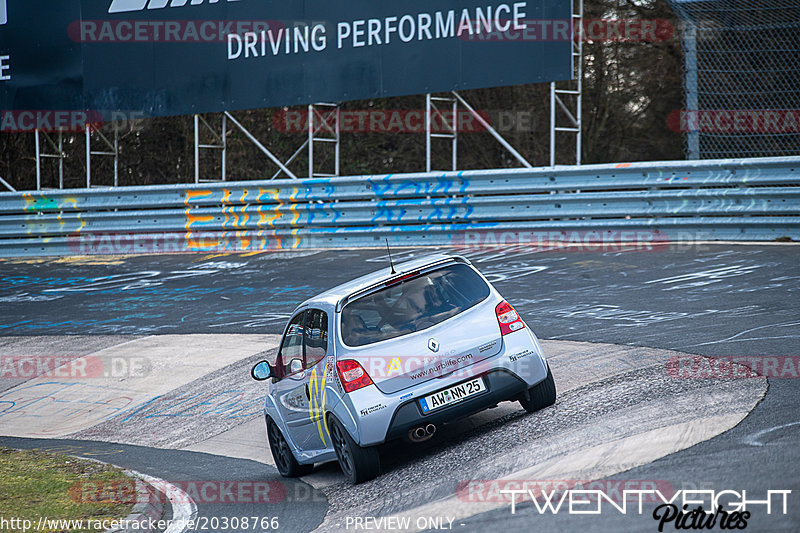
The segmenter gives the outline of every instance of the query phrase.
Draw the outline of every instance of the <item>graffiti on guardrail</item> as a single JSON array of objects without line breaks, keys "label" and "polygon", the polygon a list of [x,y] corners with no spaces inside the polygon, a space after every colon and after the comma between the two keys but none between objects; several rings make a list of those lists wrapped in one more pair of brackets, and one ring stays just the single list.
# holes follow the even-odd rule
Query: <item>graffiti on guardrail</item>
[{"label": "graffiti on guardrail", "polygon": [[0,194],[0,256],[237,252],[376,246],[387,237],[392,245],[457,245],[485,247],[544,243],[554,251],[578,250],[606,252],[610,242],[638,242],[645,252],[680,240],[800,240],[800,191],[798,177],[800,157],[768,159],[595,165],[571,169],[550,168],[434,173],[213,184],[15,193]]},{"label": "graffiti on guardrail", "polygon": [[394,175],[387,175],[380,178],[367,177],[365,185],[375,196],[382,199],[396,197],[408,196],[423,197],[457,195],[464,195],[468,193],[470,181],[462,171],[453,176],[445,173],[431,178],[421,179],[402,179]]},{"label": "graffiti on guardrail", "polygon": [[[182,251],[194,252],[229,251],[258,251],[292,249],[299,247],[301,240],[291,235],[281,235],[275,230],[276,224],[280,222],[291,227],[297,225],[301,216],[297,202],[299,189],[294,187],[286,203],[282,200],[279,189],[270,189],[258,188],[258,194],[253,198],[248,200],[249,190],[245,188],[241,192],[241,196],[234,196],[230,188],[221,191],[203,190],[187,190],[185,202],[185,241]],[[213,200],[217,200],[221,206],[217,216],[195,207],[201,199],[204,205]],[[307,222],[311,224],[318,208],[314,208],[307,215]]]}]

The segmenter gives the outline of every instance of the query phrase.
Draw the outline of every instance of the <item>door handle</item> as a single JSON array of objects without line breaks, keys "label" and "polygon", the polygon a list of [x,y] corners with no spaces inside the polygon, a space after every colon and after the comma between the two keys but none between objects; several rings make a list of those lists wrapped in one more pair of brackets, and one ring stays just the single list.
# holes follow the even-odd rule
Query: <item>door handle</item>
[{"label": "door handle", "polygon": [[306,397],[310,402],[310,392],[308,384],[306,384],[304,388]]}]

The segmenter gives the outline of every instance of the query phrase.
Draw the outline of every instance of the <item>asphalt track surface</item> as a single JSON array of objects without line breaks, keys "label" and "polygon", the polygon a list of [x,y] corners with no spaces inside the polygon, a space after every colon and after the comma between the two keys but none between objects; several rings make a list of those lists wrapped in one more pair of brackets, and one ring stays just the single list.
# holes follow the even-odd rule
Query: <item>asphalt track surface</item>
[{"label": "asphalt track surface", "polygon": [[[700,245],[644,251],[576,252],[519,249],[463,251],[520,312],[541,338],[657,348],[713,357],[800,357],[800,311],[797,304],[800,287],[800,248],[792,245]],[[165,256],[0,262],[0,336],[76,335],[133,336],[160,334],[235,333],[279,333],[293,306],[315,293],[386,265],[385,251],[365,250],[210,256]],[[768,490],[792,490],[786,514],[755,509],[746,529],[753,531],[800,531],[800,450],[800,383],[795,375],[767,378],[768,391],[741,423],[714,438],[610,477],[619,480],[651,480],[686,489],[745,490],[760,500]],[[647,511],[642,515],[605,512],[600,516],[540,515],[529,502],[512,515],[508,506],[465,518],[452,526],[459,531],[556,529],[568,531],[655,531],[657,524]],[[125,448],[112,462],[175,480],[206,475],[261,472],[265,479],[278,479],[274,469],[260,463],[177,451],[70,441],[57,443],[72,448],[113,446]],[[419,452],[390,448],[390,472],[396,492],[442,473],[413,467],[415,462],[453,469],[492,455],[494,446],[477,431],[443,438]],[[541,416],[497,420],[489,433],[494,436],[520,439],[534,431],[536,437],[564,422],[555,408]],[[658,393],[659,375],[651,373],[632,372],[605,384],[600,392],[620,386],[608,403],[624,411],[624,398]],[[392,497],[379,478],[378,483],[326,491],[328,509]],[[281,530],[308,531],[321,522],[326,506],[323,498],[313,497],[308,505],[286,510]],[[585,417],[567,421],[574,427],[592,428],[592,411],[603,406],[602,396],[587,404],[588,389],[576,389],[558,400],[567,412],[584,413]],[[677,401],[663,416],[688,417],[710,408],[700,400],[690,405]],[[395,262],[432,250],[396,250]],[[206,507],[201,513],[234,514],[241,509]],[[316,494],[300,480],[298,494]],[[23,446],[20,440],[2,439],[0,444]],[[25,446],[42,446],[30,440]],[[3,382],[2,390],[15,384]]]}]

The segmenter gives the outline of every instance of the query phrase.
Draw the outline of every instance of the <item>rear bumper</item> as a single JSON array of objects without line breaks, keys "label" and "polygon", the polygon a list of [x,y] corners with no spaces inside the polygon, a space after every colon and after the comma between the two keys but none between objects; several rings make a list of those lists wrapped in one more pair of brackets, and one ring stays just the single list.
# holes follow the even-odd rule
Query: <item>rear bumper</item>
[{"label": "rear bumper", "polygon": [[497,369],[489,372],[483,376],[487,387],[487,391],[477,396],[427,414],[423,414],[417,399],[410,400],[404,403],[397,408],[390,423],[386,436],[387,441],[406,436],[409,430],[414,427],[430,423],[439,425],[459,419],[481,411],[524,392],[528,387],[524,381],[507,370]]},{"label": "rear bumper", "polygon": [[[344,395],[336,415],[351,435],[362,446],[372,446],[406,435],[408,430],[415,425],[430,423],[442,424],[480,411],[500,402],[513,399],[519,394],[545,379],[547,375],[547,365],[536,337],[528,327],[503,337],[503,347],[497,355],[458,369],[444,376],[434,378],[391,394],[383,393],[374,384]],[[487,392],[426,415],[422,414],[417,402],[422,397],[477,376],[486,377]]]}]

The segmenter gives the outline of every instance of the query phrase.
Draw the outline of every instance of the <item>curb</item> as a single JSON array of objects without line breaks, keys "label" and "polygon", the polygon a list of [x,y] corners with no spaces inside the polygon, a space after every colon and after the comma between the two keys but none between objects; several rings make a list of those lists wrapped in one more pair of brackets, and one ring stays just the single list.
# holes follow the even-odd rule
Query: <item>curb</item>
[{"label": "curb", "polygon": [[[122,469],[124,474],[134,479],[137,493],[136,502],[130,514],[123,519],[117,519],[120,523],[130,527],[105,529],[104,533],[185,533],[195,521],[198,513],[197,505],[184,491],[161,479],[128,469]],[[168,500],[172,508],[172,517],[167,529],[160,529],[155,526],[164,519],[165,509]],[[111,464],[91,458],[81,457],[78,458],[103,464]],[[157,489],[155,484],[164,488],[169,494]]]},{"label": "curb", "polygon": [[[106,529],[103,533],[131,533],[135,531],[139,533],[157,533],[159,529],[146,527],[153,522],[157,522],[162,519],[165,510],[162,495],[155,487],[142,478],[139,473],[131,470],[123,470],[124,474],[135,480],[136,492],[136,502],[129,515],[119,521],[127,527],[121,528],[114,528]],[[132,527],[134,522],[138,526]]]},{"label": "curb", "polygon": [[[146,483],[149,489],[158,493],[155,497],[159,502],[169,502],[172,509],[172,515],[171,520],[163,533],[184,533],[192,527],[196,520],[198,512],[197,505],[191,497],[179,488],[161,479],[138,472],[132,471],[142,482]],[[140,532],[143,530],[134,528],[133,531]],[[144,518],[139,519],[144,520],[148,523],[148,519]],[[158,490],[154,485],[162,488]],[[162,512],[165,505],[162,504]]]}]

